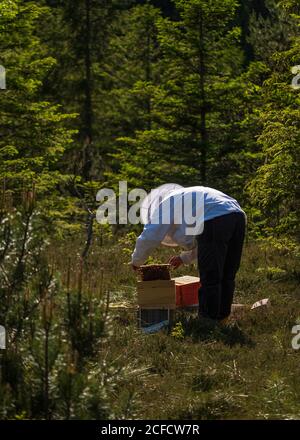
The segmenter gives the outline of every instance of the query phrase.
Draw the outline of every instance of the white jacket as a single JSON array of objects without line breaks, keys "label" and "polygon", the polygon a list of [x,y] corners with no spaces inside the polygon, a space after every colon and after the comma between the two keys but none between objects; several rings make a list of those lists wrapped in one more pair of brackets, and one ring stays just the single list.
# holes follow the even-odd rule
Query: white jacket
[{"label": "white jacket", "polygon": [[[169,242],[171,246],[179,246],[187,250],[181,253],[180,256],[184,264],[189,264],[197,259],[197,243],[195,235],[187,235],[186,230],[190,225],[185,222],[184,215],[180,224],[175,224],[171,212],[169,224],[157,223],[149,223],[145,225],[142,234],[137,238],[135,250],[132,255],[132,264],[139,266],[145,263],[152,251],[164,241]],[[161,203],[160,206],[165,203],[169,203],[168,199],[173,198],[175,205],[181,199],[187,195],[196,194],[202,198],[203,202],[203,209],[198,206],[193,206],[193,212],[197,213],[203,217],[203,222],[222,215],[228,214],[232,212],[243,212],[240,206],[236,200],[219,191],[211,188],[200,186],[183,188],[177,190],[171,191]]]}]

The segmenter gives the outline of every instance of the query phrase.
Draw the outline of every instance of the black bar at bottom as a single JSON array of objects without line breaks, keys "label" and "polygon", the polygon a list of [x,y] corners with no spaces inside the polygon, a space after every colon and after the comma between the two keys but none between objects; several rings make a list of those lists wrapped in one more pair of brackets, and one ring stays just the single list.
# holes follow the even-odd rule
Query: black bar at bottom
[{"label": "black bar at bottom", "polygon": [[211,440],[212,436],[229,436],[231,440],[236,438],[240,440],[244,435],[270,435],[274,429],[277,436],[284,436],[285,438],[295,430],[300,428],[300,421],[263,421],[259,420],[253,421],[192,421],[188,420],[184,421],[133,421],[135,420],[85,421],[78,420],[70,421],[40,421],[23,420],[21,421],[0,421],[0,438],[11,438],[3,435],[7,434],[17,439],[37,439],[52,438],[53,440],[64,439],[71,439],[74,435],[74,440],[80,438],[84,440],[96,440],[104,439],[108,437],[118,439],[134,439],[142,435],[145,439],[154,435],[155,438],[177,436],[181,438],[198,438],[202,440],[208,439]]}]

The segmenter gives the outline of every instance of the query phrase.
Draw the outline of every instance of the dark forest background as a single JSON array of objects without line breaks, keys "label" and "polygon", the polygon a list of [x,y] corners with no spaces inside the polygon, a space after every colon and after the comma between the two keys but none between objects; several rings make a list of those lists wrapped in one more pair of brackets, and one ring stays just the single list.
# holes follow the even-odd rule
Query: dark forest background
[{"label": "dark forest background", "polygon": [[77,198],[88,198],[93,206],[97,189],[105,186],[116,188],[119,180],[127,180],[129,188],[142,187],[148,190],[162,183],[175,182],[185,185],[205,185],[215,187],[236,197],[248,212],[254,229],[259,226],[257,233],[283,234],[293,240],[298,232],[299,192],[298,89],[291,86],[299,61],[299,5],[291,1],[169,1],[97,0],[60,1],[51,0],[40,2],[1,2],[1,62],[6,69],[7,89],[1,93],[1,176],[4,194],[19,198],[18,190],[34,186],[36,195],[47,209],[53,209],[52,217],[70,223],[67,213],[76,216]]},{"label": "dark forest background", "polygon": [[[0,92],[0,322],[7,330],[7,351],[0,351],[0,418],[83,418],[157,416],[145,403],[143,411],[133,410],[131,404],[145,385],[144,358],[156,363],[155,374],[167,380],[169,368],[159,353],[154,360],[148,359],[136,334],[113,328],[108,311],[110,301],[135,300],[135,278],[130,272],[128,264],[140,226],[99,225],[95,220],[97,191],[106,187],[118,191],[118,181],[128,181],[128,190],[138,187],[148,190],[166,182],[211,186],[236,198],[248,215],[248,245],[239,299],[247,301],[258,291],[263,295],[282,289],[281,300],[285,300],[293,289],[286,280],[299,284],[300,142],[300,3],[295,0],[39,0],[0,0],[0,64],[5,68],[6,86]],[[210,418],[232,416],[230,398],[211,403],[209,392],[231,380],[220,376],[216,383],[206,368],[207,387],[199,411],[159,408],[164,416],[198,417],[200,413]],[[173,341],[160,339],[147,346],[150,352],[173,351]],[[140,363],[132,356],[119,367],[119,354],[125,346],[124,360],[130,351],[129,342],[140,347]],[[281,416],[292,415],[293,402],[288,391],[283,398]],[[279,313],[283,322],[288,323],[292,315],[283,308]],[[264,352],[255,354],[263,365],[268,350],[267,343]],[[272,402],[279,399],[265,394],[260,402]],[[182,405],[189,407],[189,397],[182,395]],[[252,414],[256,414],[257,400],[253,397]],[[245,377],[250,360],[244,356]],[[269,336],[276,334],[275,317]],[[248,410],[241,403],[240,418]],[[268,414],[276,417],[276,409],[271,407]],[[219,347],[225,358],[228,347]],[[284,356],[285,361],[294,362],[292,357]],[[256,266],[262,257],[263,269]],[[281,361],[277,357],[275,362],[280,370]],[[159,262],[166,257],[155,255]]]}]

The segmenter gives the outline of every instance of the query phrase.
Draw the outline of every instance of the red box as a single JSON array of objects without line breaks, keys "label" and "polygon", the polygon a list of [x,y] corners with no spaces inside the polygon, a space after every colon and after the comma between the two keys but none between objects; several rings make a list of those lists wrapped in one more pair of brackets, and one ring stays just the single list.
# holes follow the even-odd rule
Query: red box
[{"label": "red box", "polygon": [[181,308],[187,307],[198,306],[198,291],[200,287],[200,282],[199,278],[191,276],[183,276],[181,277],[174,278],[175,282],[176,292],[176,307]]}]

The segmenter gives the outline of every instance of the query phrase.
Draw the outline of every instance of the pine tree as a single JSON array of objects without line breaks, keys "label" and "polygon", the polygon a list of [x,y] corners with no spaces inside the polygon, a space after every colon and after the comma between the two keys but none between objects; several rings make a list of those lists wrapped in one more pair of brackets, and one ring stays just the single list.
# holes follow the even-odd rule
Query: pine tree
[{"label": "pine tree", "polygon": [[[292,87],[293,74],[291,74],[291,68],[295,65],[299,65],[300,36],[296,34],[290,38],[288,50],[274,53],[271,61],[273,69],[263,88],[263,100],[264,104],[260,112],[263,128],[258,140],[262,150],[263,161],[249,187],[254,209],[257,214],[257,218],[263,223],[263,231],[274,243],[299,254],[299,244],[300,180],[299,168],[300,164],[300,112],[299,108],[300,103],[299,88]],[[300,26],[300,9],[296,2],[287,1],[282,4],[291,15],[290,19]]]},{"label": "pine tree", "polygon": [[113,132],[113,127],[110,121],[110,116],[106,101],[111,85],[105,73],[104,67],[109,54],[108,50],[113,24],[120,11],[128,7],[132,0],[82,0],[52,1],[46,1],[51,7],[51,15],[41,23],[40,33],[42,38],[48,45],[50,51],[57,60],[57,64],[52,70],[44,89],[46,95],[54,96],[62,102],[66,111],[79,114],[71,126],[79,131],[76,141],[68,151],[64,163],[66,167],[72,174],[80,176],[86,182],[93,179],[99,180],[102,176],[105,166],[107,153],[110,149]]},{"label": "pine tree", "polygon": [[[123,14],[116,26],[116,35],[111,39],[110,50],[111,56],[107,59],[106,72],[112,84],[111,92],[109,96],[110,120],[114,127],[115,143],[110,170],[107,174],[110,183],[120,180],[126,180],[134,187],[141,184],[142,178],[139,173],[144,164],[135,167],[134,160],[136,153],[134,143],[135,133],[151,129],[153,122],[153,111],[152,107],[153,95],[161,80],[160,57],[160,51],[157,39],[157,31],[156,22],[160,15],[160,11],[149,4],[135,7]],[[147,169],[142,171],[147,174]]]},{"label": "pine tree", "polygon": [[135,131],[135,135],[121,139],[124,143],[123,152],[119,157],[128,163],[123,167],[123,176],[128,175],[137,183],[143,184],[148,188],[160,183],[174,180],[180,183],[205,184],[214,180],[210,170],[221,146],[229,141],[229,135],[235,113],[229,109],[235,93],[239,86],[235,79],[241,71],[242,56],[238,46],[239,30],[232,25],[237,5],[234,0],[212,2],[208,0],[194,0],[187,2],[176,0],[175,4],[180,15],[179,21],[173,21],[167,18],[159,18],[156,22],[159,43],[162,56],[160,67],[162,73],[160,84],[151,86],[151,125]]},{"label": "pine tree", "polygon": [[46,9],[32,2],[25,2],[18,0],[3,0],[0,5],[0,48],[1,64],[6,68],[6,78],[7,86],[6,90],[1,90],[0,99],[1,104],[0,125],[1,129],[0,150],[0,176],[4,191],[22,189],[35,186],[35,190],[41,197],[54,191],[59,182],[63,181],[64,177],[57,169],[57,164],[65,150],[72,140],[72,131],[65,129],[65,121],[71,116],[61,112],[58,105],[41,98],[40,92],[43,81],[49,70],[55,62],[53,58],[48,56],[36,35],[37,24],[41,17],[46,13]]},{"label": "pine tree", "polygon": [[248,41],[251,45],[254,55],[256,61],[265,61],[270,65],[272,62],[272,57],[275,52],[280,52],[288,49],[290,42],[290,38],[297,33],[297,25],[295,21],[287,11],[286,8],[283,8],[279,0],[265,0],[265,9],[263,15],[253,11],[249,20],[249,32]]}]

